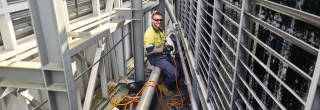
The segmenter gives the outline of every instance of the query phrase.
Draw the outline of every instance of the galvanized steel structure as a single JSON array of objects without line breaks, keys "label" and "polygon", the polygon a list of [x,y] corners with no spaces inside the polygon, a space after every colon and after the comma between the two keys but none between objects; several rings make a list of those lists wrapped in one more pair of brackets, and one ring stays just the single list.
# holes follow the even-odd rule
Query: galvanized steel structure
[{"label": "galvanized steel structure", "polygon": [[[108,98],[107,83],[111,80],[117,80],[131,72],[127,65],[131,56],[135,60],[134,65],[135,81],[144,81],[143,38],[143,33],[150,24],[150,11],[155,8],[165,12],[165,0],[39,0],[0,0],[0,110],[22,109],[20,110],[36,109],[67,110],[98,109],[92,106],[92,98],[95,94],[96,87],[100,86],[103,98]],[[320,10],[311,11],[302,6],[306,4],[304,0],[296,1],[295,8],[279,0],[169,0],[173,5],[179,27],[179,31],[183,33],[181,37],[192,78],[192,88],[196,98],[200,98],[201,102],[196,102],[204,109],[292,109],[291,107],[308,110],[313,109],[320,109],[320,80],[320,56],[319,52],[320,36]],[[305,62],[297,64],[295,55],[301,52],[306,55]],[[295,23],[304,23],[303,28],[308,31],[299,31]],[[274,62],[279,63],[281,67],[273,67]],[[320,3],[313,0],[315,6]],[[282,24],[288,19],[289,24]],[[281,44],[273,43],[274,39]],[[290,100],[286,100],[287,96],[291,96]],[[300,33],[306,33],[305,37]],[[284,51],[290,49],[290,53]],[[291,77],[293,82],[288,81]]]}]

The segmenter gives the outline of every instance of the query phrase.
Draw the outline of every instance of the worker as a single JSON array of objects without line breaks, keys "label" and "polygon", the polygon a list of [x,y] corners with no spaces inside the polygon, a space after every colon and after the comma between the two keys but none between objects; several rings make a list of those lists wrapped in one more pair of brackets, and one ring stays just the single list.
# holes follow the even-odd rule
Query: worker
[{"label": "worker", "polygon": [[162,14],[158,11],[157,10],[152,13],[151,18],[152,24],[146,31],[144,35],[144,45],[146,53],[147,58],[151,65],[156,66],[158,66],[164,74],[165,75],[163,75],[159,77],[164,77],[162,82],[160,82],[160,88],[164,95],[169,96],[170,96],[174,95],[172,91],[169,88],[170,85],[174,85],[175,81],[176,81],[175,78],[179,76],[179,72],[175,72],[175,66],[173,62],[173,60],[168,53],[169,53],[173,50],[173,46],[170,46],[166,41],[166,39],[163,31],[161,27],[161,25],[163,22]]}]

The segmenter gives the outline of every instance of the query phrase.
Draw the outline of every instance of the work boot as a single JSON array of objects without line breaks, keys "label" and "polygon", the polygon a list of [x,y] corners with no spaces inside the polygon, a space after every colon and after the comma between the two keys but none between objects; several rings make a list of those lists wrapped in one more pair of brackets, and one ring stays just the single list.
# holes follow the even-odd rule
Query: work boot
[{"label": "work boot", "polygon": [[169,90],[167,86],[162,83],[160,85],[160,89],[162,93],[166,96],[172,96],[175,94],[173,92]]}]

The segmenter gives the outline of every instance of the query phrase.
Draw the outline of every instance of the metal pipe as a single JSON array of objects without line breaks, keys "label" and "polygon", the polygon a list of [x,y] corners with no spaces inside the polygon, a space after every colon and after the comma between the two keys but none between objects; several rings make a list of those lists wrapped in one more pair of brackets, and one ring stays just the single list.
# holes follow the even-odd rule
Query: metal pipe
[{"label": "metal pipe", "polygon": [[[150,82],[144,90],[137,106],[136,110],[149,110],[150,104],[152,100],[155,90],[154,86],[155,87],[158,85],[154,84],[156,83]],[[155,66],[153,69],[148,81],[153,81],[157,82],[159,78],[161,72],[160,68]]]},{"label": "metal pipe", "polygon": [[166,9],[173,24],[176,23],[178,23],[176,19],[172,9],[171,10],[170,4],[168,0],[165,0],[165,3]]},{"label": "metal pipe", "polygon": [[180,28],[176,19],[170,6],[170,4],[168,0],[165,0],[166,9],[169,15],[173,25],[175,31],[178,32],[178,36],[176,37],[178,50],[179,54],[181,61],[180,59],[182,66],[184,75],[188,91],[190,100],[192,106],[192,110],[198,110],[198,108],[194,97],[193,90],[189,75],[184,58],[183,54],[181,50],[182,50],[180,42],[180,38],[182,35],[181,30],[180,32]]}]

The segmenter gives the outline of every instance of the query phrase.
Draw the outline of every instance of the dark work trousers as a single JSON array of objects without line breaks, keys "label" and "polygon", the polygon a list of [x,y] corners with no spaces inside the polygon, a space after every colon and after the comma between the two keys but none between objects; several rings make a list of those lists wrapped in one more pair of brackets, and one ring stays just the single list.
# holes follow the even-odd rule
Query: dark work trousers
[{"label": "dark work trousers", "polygon": [[[176,61],[176,63],[178,68],[176,71],[175,65],[172,58],[169,54],[162,54],[164,55],[159,55],[151,56],[153,55],[148,56],[148,59],[151,64],[155,66],[158,66],[164,74],[165,78],[163,82],[165,85],[169,86],[175,83],[175,77],[179,78],[179,73],[183,72],[182,71],[181,67],[181,63]],[[175,75],[176,72],[176,76]]]}]

